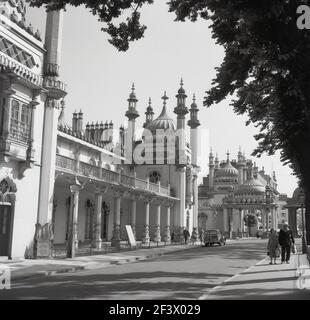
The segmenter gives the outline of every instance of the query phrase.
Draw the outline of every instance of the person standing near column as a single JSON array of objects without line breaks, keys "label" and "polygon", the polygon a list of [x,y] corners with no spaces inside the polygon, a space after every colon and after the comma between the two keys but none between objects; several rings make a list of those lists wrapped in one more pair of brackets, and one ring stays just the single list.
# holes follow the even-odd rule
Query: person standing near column
[{"label": "person standing near column", "polygon": [[282,228],[279,233],[279,243],[281,246],[282,252],[281,259],[281,263],[285,263],[283,262],[289,263],[290,258],[291,246],[293,244],[295,244],[294,238],[293,237],[292,230],[290,230],[287,222],[285,222],[282,227]]}]

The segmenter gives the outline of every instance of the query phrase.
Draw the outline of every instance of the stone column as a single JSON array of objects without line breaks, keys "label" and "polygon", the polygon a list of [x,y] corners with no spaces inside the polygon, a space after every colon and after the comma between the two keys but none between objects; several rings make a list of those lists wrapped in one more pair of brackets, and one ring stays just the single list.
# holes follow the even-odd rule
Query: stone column
[{"label": "stone column", "polygon": [[160,204],[156,204],[156,213],[155,222],[156,220],[154,239],[155,242],[159,242],[161,241],[160,224],[161,209],[161,205]]},{"label": "stone column", "polygon": [[41,171],[40,180],[39,201],[38,224],[42,227],[47,224],[51,224],[53,206],[54,184],[55,170],[56,156],[57,134],[58,111],[59,105],[58,101],[55,99],[50,99],[48,98],[45,103],[45,108],[43,128],[43,135],[41,157]]},{"label": "stone column", "polygon": [[114,226],[113,235],[111,243],[111,245],[116,247],[119,248],[120,248],[120,243],[121,239],[120,234],[120,227],[121,229],[120,222],[120,218],[121,200],[121,196],[122,196],[120,192],[115,192],[114,195]]},{"label": "stone column", "polygon": [[36,107],[39,103],[37,100],[37,96],[34,96],[28,107],[30,112],[30,120],[31,118],[30,127],[29,140],[28,145],[27,156],[27,160],[28,160],[32,161],[34,157],[34,151],[33,147],[34,137],[34,129],[35,117],[35,113]]},{"label": "stone column", "polygon": [[134,236],[136,239],[136,198],[134,197],[132,197],[131,202],[131,225]]},{"label": "stone column", "polygon": [[275,208],[272,207],[270,210],[271,216],[271,228],[275,229]]},{"label": "stone column", "polygon": [[74,258],[77,250],[78,248],[78,211],[79,197],[79,193],[81,189],[81,187],[77,185],[74,185],[70,186],[71,197],[70,206],[70,214],[69,235],[68,240],[67,257],[70,258]]},{"label": "stone column", "polygon": [[166,216],[166,220],[165,235],[164,239],[165,239],[166,244],[170,244],[171,242],[170,225],[170,217],[171,211],[170,212],[170,207],[169,203],[166,207],[167,211]]},{"label": "stone column", "polygon": [[269,231],[270,226],[269,223],[269,209],[267,208],[265,212],[266,222],[266,231]]},{"label": "stone column", "polygon": [[228,208],[224,208],[223,211],[223,232],[229,232],[229,215]]},{"label": "stone column", "polygon": [[266,232],[266,214],[264,210],[262,210],[261,213],[262,229],[263,232]]},{"label": "stone column", "polygon": [[149,231],[149,211],[150,203],[148,199],[146,199],[144,203],[145,207],[145,219],[144,230],[143,243],[145,244],[149,244],[150,240]]},{"label": "stone column", "polygon": [[0,92],[1,103],[0,107],[1,114],[0,116],[1,122],[0,124],[2,128],[1,135],[2,139],[4,140],[8,138],[10,132],[11,112],[11,107],[12,95],[16,93],[16,92],[12,87],[12,83],[8,81],[3,80],[3,84],[0,88],[2,92]]},{"label": "stone column", "polygon": [[101,224],[102,216],[102,191],[100,188],[96,188],[95,193],[95,223],[94,234],[92,242],[92,246],[97,250],[101,250],[102,245],[101,232],[101,228],[102,222]]}]

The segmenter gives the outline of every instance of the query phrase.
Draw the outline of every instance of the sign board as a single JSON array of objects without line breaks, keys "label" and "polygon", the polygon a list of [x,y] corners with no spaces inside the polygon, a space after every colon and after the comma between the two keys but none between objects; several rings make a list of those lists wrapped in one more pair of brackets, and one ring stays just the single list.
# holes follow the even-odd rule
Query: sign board
[{"label": "sign board", "polygon": [[131,225],[125,225],[126,230],[128,238],[129,243],[131,248],[134,247],[136,247],[136,242],[133,232]]},{"label": "sign board", "polygon": [[50,255],[50,241],[48,240],[44,241],[42,240],[38,240],[37,245],[37,257],[49,257]]}]

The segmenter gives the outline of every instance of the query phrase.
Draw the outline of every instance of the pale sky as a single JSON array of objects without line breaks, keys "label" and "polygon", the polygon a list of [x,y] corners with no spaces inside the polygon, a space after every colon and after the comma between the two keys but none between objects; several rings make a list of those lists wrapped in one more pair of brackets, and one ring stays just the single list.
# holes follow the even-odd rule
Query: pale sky
[{"label": "pale sky", "polygon": [[[234,114],[228,100],[208,109],[202,106],[204,92],[210,88],[212,79],[216,76],[214,68],[220,65],[224,56],[223,49],[214,42],[207,22],[203,20],[193,23],[174,22],[174,15],[167,12],[168,8],[164,1],[156,1],[155,5],[147,7],[143,10],[143,20],[148,27],[145,34],[145,38],[132,44],[127,52],[119,52],[107,42],[108,36],[99,29],[103,26],[85,7],[70,8],[65,12],[62,47],[61,80],[68,84],[68,94],[66,98],[66,120],[70,124],[72,111],[82,109],[84,113],[85,124],[89,121],[108,121],[112,120],[117,128],[125,119],[125,114],[127,107],[127,100],[132,83],[135,83],[139,112],[138,125],[142,125],[145,119],[144,113],[150,96],[152,98],[155,117],[159,115],[162,108],[162,102],[161,98],[165,89],[169,98],[167,106],[170,117],[175,118],[173,110],[176,105],[176,95],[181,77],[184,79],[184,87],[189,98],[187,102],[189,108],[191,102],[191,98],[194,92],[200,109],[199,118],[203,129],[209,129],[210,143],[214,151],[218,153],[221,160],[225,160],[227,150],[231,152],[231,157],[235,159],[240,145],[248,157],[257,144],[253,136],[258,130],[252,126],[245,127],[246,117]],[[271,174],[272,170],[276,171],[279,192],[286,193],[291,196],[297,185],[297,181],[289,168],[282,165],[278,155],[270,157],[266,156],[259,159],[253,159],[260,167],[264,166],[266,172]],[[43,9],[37,9],[29,8],[26,17],[32,24],[34,28],[38,28],[43,36],[45,31],[45,13]],[[209,145],[206,141],[206,146],[203,150],[207,159],[209,151]]]}]

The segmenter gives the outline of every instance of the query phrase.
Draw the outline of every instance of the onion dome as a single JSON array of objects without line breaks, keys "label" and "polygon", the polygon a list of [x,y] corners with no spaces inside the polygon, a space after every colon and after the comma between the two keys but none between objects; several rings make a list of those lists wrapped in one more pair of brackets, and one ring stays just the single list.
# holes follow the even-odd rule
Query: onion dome
[{"label": "onion dome", "polygon": [[227,153],[227,160],[225,164],[216,171],[216,177],[218,181],[229,181],[234,182],[237,180],[238,176],[238,171],[231,163],[229,159],[229,153]]},{"label": "onion dome", "polygon": [[181,77],[180,87],[178,91],[179,94],[185,94],[185,89],[183,88],[184,82],[183,84],[183,80]]},{"label": "onion dome", "polygon": [[60,130],[63,129],[71,127],[67,124],[67,123],[65,119],[65,100],[61,100],[60,105],[61,103],[61,109],[58,119],[58,127]]},{"label": "onion dome", "polygon": [[42,41],[42,38],[39,30],[37,30],[34,35],[34,36],[37,40]]},{"label": "onion dome", "polygon": [[300,187],[298,187],[298,189],[297,187],[293,193],[293,197],[294,199],[298,199],[302,197],[304,197],[304,192],[302,188]]},{"label": "onion dome", "polygon": [[34,30],[31,24],[31,22],[27,28],[27,31],[32,35],[34,35]]},{"label": "onion dome", "polygon": [[247,194],[245,195],[254,194],[265,194],[266,187],[265,189],[265,187],[260,180],[254,178],[250,178],[243,184],[238,186],[235,192],[235,195],[242,195]]},{"label": "onion dome", "polygon": [[157,118],[151,122],[146,126],[146,129],[150,130],[155,133],[156,130],[161,130],[159,129],[168,130],[175,130],[176,129],[175,124],[172,118],[171,119],[167,113],[166,106],[166,100],[168,100],[168,97],[166,96],[166,92],[165,92],[163,97],[162,98],[164,101],[164,103],[162,111],[158,118]]}]

